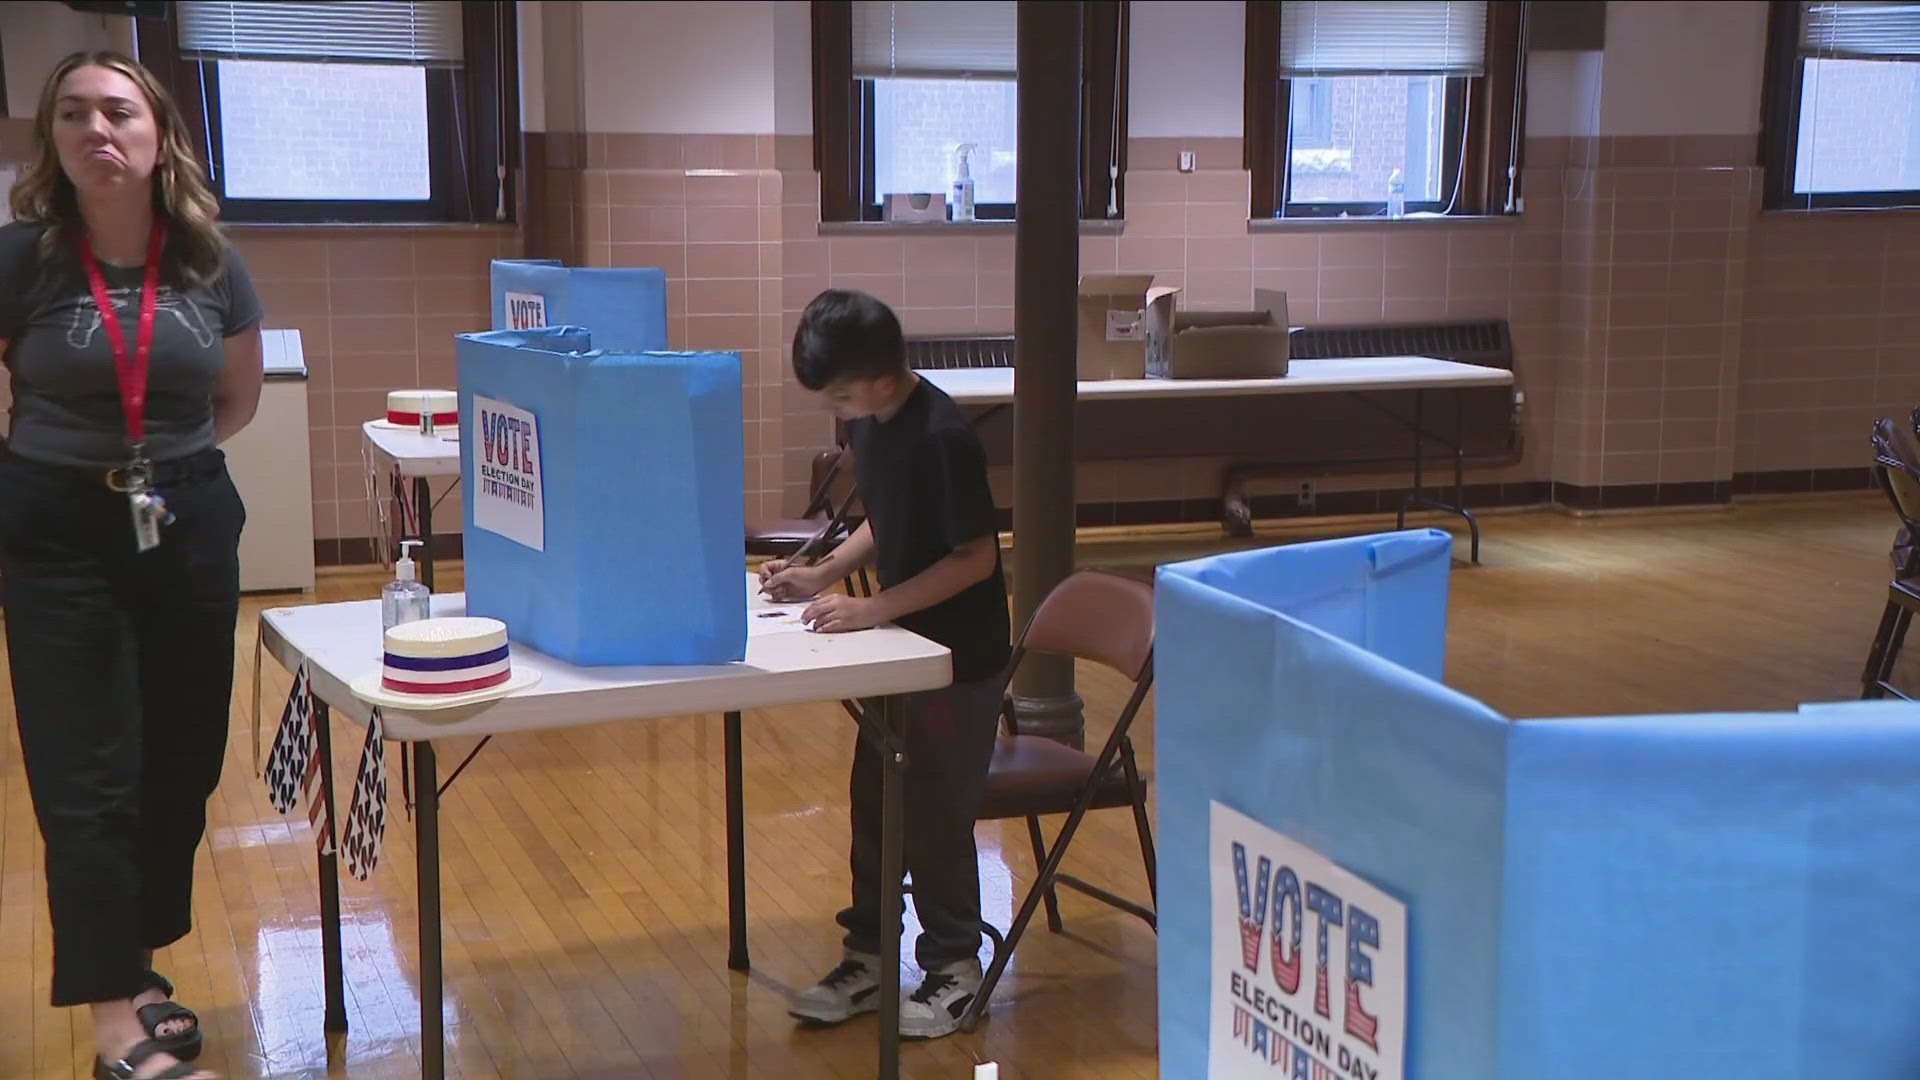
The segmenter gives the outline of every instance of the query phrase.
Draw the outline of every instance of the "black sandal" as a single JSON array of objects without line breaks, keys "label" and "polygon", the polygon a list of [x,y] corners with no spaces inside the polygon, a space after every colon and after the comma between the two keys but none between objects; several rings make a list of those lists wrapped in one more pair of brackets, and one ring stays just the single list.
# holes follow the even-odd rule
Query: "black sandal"
[{"label": "black sandal", "polygon": [[[172,1052],[155,1040],[147,1040],[136,1044],[121,1058],[110,1063],[96,1056],[93,1072],[94,1080],[134,1080],[138,1068],[153,1056]],[[181,1061],[143,1080],[185,1080],[195,1075],[198,1071],[194,1065]]]},{"label": "black sandal", "polygon": [[[203,1041],[197,1014],[178,1003],[169,1000],[141,1006],[136,1011],[136,1016],[154,1044],[183,1062],[190,1062],[202,1053]],[[138,992],[158,990],[171,1000],[174,988],[170,981],[155,971],[144,972],[144,983]],[[161,1036],[157,1031],[162,1025],[184,1021],[189,1026],[183,1031],[171,1036]]]}]

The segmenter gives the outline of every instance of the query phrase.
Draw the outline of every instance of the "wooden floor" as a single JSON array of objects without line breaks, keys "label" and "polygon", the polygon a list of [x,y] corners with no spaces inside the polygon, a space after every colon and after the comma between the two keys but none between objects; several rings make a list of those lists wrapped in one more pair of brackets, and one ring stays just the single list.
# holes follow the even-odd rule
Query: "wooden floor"
[{"label": "wooden floor", "polygon": [[[830,1031],[798,1030],[784,1013],[783,993],[820,975],[838,958],[832,915],[846,895],[846,765],[852,733],[833,706],[748,714],[747,790],[752,976],[726,971],[720,726],[714,717],[614,725],[497,739],[452,786],[443,810],[449,1074],[471,1078],[854,1078],[874,1075],[872,1017]],[[1453,575],[1449,682],[1517,717],[1745,708],[1786,709],[1803,700],[1851,698],[1887,580],[1891,519],[1877,499],[1850,497],[1588,521],[1547,513],[1489,517],[1483,566]],[[419,1072],[412,829],[396,802],[382,862],[370,882],[342,881],[351,1034],[323,1038],[315,859],[304,815],[276,815],[254,770],[250,713],[254,615],[277,597],[248,601],[235,637],[242,663],[226,772],[200,858],[196,932],[159,959],[207,1027],[207,1064],[227,1077],[407,1077]],[[999,1060],[1002,1077],[1104,1080],[1155,1076],[1154,938],[1141,924],[1069,893],[1062,898],[1069,934],[1029,936],[982,1032],[904,1049],[907,1076],[966,1080],[975,1061]],[[8,698],[0,695],[0,1073],[0,1077],[84,1077],[90,1043],[84,1011],[49,1009],[50,948],[37,839]],[[1034,869],[1021,831],[989,824],[978,830],[986,916],[1004,927]],[[1139,895],[1145,886],[1125,814],[1104,814],[1077,840],[1070,866]],[[1085,563],[1136,567],[1221,549],[1215,535],[1137,535],[1086,541]],[[1092,715],[1111,716],[1126,689],[1117,676],[1083,669],[1080,685]],[[373,595],[377,577],[327,578],[318,600]],[[335,729],[336,776],[351,777],[360,741],[346,726]],[[275,716],[289,679],[269,661],[264,695]],[[1140,739],[1151,768],[1151,715]],[[467,746],[441,751],[449,769]]]}]

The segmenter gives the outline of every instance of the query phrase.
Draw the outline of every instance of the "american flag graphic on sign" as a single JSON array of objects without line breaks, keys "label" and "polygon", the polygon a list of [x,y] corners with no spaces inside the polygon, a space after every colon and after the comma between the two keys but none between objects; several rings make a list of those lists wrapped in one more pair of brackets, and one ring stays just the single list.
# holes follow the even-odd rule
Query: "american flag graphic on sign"
[{"label": "american flag graphic on sign", "polygon": [[313,709],[307,665],[303,662],[297,669],[290,694],[268,758],[264,776],[271,804],[280,813],[287,813],[295,806],[312,757],[316,735],[313,725]]},{"label": "american flag graphic on sign", "polygon": [[1360,984],[1350,978],[1347,985],[1344,1025],[1346,1032],[1363,1042],[1369,1049],[1378,1050],[1377,1035],[1378,1019],[1364,1010],[1360,995]]},{"label": "american flag graphic on sign", "polygon": [[357,880],[366,880],[377,864],[384,832],[388,796],[384,771],[383,719],[377,707],[370,717],[347,820],[341,842],[346,854],[349,871]]},{"label": "american flag graphic on sign", "polygon": [[1259,860],[1257,876],[1250,891],[1246,850],[1243,845],[1235,844],[1232,852],[1238,900],[1243,961],[1248,971],[1258,973],[1259,951],[1267,911],[1271,861],[1264,857]]}]

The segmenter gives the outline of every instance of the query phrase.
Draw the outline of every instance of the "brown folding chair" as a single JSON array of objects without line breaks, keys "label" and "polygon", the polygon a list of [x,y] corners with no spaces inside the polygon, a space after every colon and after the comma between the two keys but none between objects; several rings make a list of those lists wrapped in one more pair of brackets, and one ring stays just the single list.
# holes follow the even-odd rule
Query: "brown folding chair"
[{"label": "brown folding chair", "polygon": [[[1089,810],[1130,808],[1133,812],[1150,894],[1154,897],[1157,868],[1146,804],[1146,786],[1138,769],[1129,730],[1152,685],[1153,590],[1146,582],[1097,571],[1079,571],[1055,586],[1034,614],[1016,644],[1009,670],[1015,670],[1029,653],[1061,655],[1102,664],[1133,680],[1132,692],[1097,756],[1044,737],[1020,734],[1010,698],[1002,703],[1006,734],[998,737],[978,820],[1025,818],[1039,872],[1007,933],[962,1024],[974,1027],[1037,908],[1044,902],[1051,931],[1062,930],[1055,887],[1062,884],[1156,925],[1156,911],[1060,871],[1063,856]],[[1038,817],[1061,812],[1069,816],[1050,847],[1043,838]]]},{"label": "brown folding chair", "polygon": [[[1871,436],[1875,454],[1872,470],[1889,499],[1908,537],[1920,539],[1920,407],[1916,407],[1905,426],[1885,417],[1876,421]],[[1920,542],[1910,545],[1903,565],[1897,568],[1863,674],[1863,698],[1874,699],[1892,695],[1908,700],[1914,699],[1891,684],[1891,676],[1914,614],[1920,611]]]},{"label": "brown folding chair", "polygon": [[[772,520],[749,524],[745,538],[745,554],[789,559],[806,548],[816,556],[823,555],[842,539],[844,535],[832,535],[836,522],[836,508],[848,501],[852,493],[851,451],[836,448],[815,455],[811,471],[812,495],[800,518]],[[844,531],[844,516],[838,523]]]}]

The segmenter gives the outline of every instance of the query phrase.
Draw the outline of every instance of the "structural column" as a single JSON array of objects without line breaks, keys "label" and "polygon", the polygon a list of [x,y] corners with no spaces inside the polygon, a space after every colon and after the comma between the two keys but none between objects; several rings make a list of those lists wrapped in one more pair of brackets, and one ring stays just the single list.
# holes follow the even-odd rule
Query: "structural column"
[{"label": "structural column", "polygon": [[[1063,0],[1020,0],[1018,7],[1017,221],[1015,247],[1016,428],[1014,466],[1014,594],[1016,627],[1024,624],[1049,591],[1073,571],[1076,515],[1073,433],[1076,386],[1080,126],[1082,82],[1082,3]],[[1022,732],[1052,737],[1079,747],[1083,742],[1083,716],[1070,659],[1035,656],[1024,665],[1012,689]]]}]

